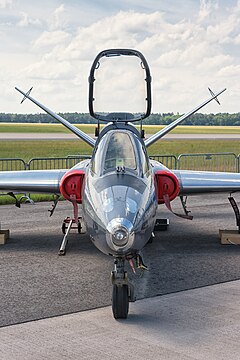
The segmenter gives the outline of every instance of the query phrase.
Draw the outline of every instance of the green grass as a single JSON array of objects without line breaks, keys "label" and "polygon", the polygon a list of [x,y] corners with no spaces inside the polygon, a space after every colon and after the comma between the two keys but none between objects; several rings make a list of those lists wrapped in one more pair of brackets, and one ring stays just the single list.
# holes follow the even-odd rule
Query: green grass
[{"label": "green grass", "polygon": [[[240,127],[236,126],[188,126],[180,125],[171,132],[171,133],[180,134],[240,134]],[[144,127],[146,134],[153,134],[160,130],[161,129],[165,127],[163,126],[147,125],[149,126],[144,126]]]},{"label": "green grass", "polygon": [[[70,133],[63,125],[59,124],[30,124],[8,123],[0,123],[0,132],[4,133],[8,132],[23,133]],[[240,134],[240,127],[236,126],[188,126],[180,125],[175,129],[171,132],[178,134],[200,134],[198,133],[207,134],[215,134],[219,133],[230,134],[235,133]],[[95,130],[96,125],[92,124],[79,124],[81,125],[76,125],[79,129],[89,134],[93,134]],[[165,126],[158,125],[146,125],[142,127],[145,129],[146,134],[151,134],[155,133]]]},{"label": "green grass", "polygon": [[181,154],[204,153],[234,152],[237,156],[240,152],[240,141],[234,140],[228,141],[230,140],[165,140],[163,141],[158,141],[148,148],[148,153],[151,155],[158,154],[162,155],[169,154],[175,155],[177,156]]},{"label": "green grass", "polygon": [[17,140],[15,141],[0,141],[0,158],[20,158],[24,160],[24,161],[28,161],[32,158],[39,157],[64,157],[69,155],[82,154],[91,154],[93,149],[82,141],[78,140],[65,141],[63,140],[47,140],[25,141]]},{"label": "green grass", "polygon": [[[42,194],[30,194],[31,198],[34,202],[49,201],[53,201],[55,197],[54,195]],[[15,201],[11,196],[7,195],[1,195],[0,198],[0,205],[13,204],[15,204]],[[15,196],[18,197],[16,198],[20,199],[22,195],[20,194]],[[63,200],[62,196],[60,199],[61,200]],[[24,204],[24,201],[23,202]]]},{"label": "green grass", "polygon": [[[0,132],[5,133],[70,133],[70,131],[65,127],[61,124],[42,124],[34,123],[30,124],[14,123],[0,123]],[[76,125],[78,128],[87,133],[90,134],[94,133],[96,125],[82,124],[80,125]]]},{"label": "green grass", "polygon": [[[77,140],[66,141],[60,140],[38,140],[34,141],[0,141],[0,158],[21,158],[26,162],[35,157],[64,157],[70,155],[88,155],[92,153],[92,148],[84,143],[83,141]],[[183,153],[187,154],[190,153],[207,153],[228,152],[232,152],[236,154],[240,154],[240,141],[234,140],[229,141],[227,140],[166,140],[162,141],[158,141],[147,149],[150,155],[159,155],[172,154],[177,156]]]}]

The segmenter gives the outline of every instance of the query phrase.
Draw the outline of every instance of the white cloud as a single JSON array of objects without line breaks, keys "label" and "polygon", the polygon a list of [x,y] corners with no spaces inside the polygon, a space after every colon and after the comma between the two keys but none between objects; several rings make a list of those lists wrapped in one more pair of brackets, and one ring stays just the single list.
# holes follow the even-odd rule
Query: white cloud
[{"label": "white cloud", "polygon": [[12,4],[12,0],[0,0],[0,8],[5,8],[10,7],[11,9]]},{"label": "white cloud", "polygon": [[64,31],[58,30],[54,31],[44,31],[40,36],[34,43],[33,46],[37,49],[47,47],[52,47],[57,45],[60,44],[62,45],[66,43],[70,40],[71,36],[70,34]]},{"label": "white cloud", "polygon": [[57,8],[56,8],[50,20],[50,29],[52,30],[65,29],[68,23],[68,15],[64,4],[62,4]]},{"label": "white cloud", "polygon": [[208,56],[203,59],[202,64],[202,65],[210,70],[215,70],[222,69],[222,67],[226,66],[226,65],[231,63],[233,59],[230,55],[219,54],[219,55],[212,56]]},{"label": "white cloud", "polygon": [[200,5],[199,14],[198,16],[200,21],[204,20],[210,16],[212,12],[216,11],[217,10],[219,6],[217,1],[209,0],[200,0]]},{"label": "white cloud", "polygon": [[[196,105],[202,100],[201,94],[205,94],[205,89],[209,86],[217,89],[227,86],[236,94],[238,87],[234,73],[239,74],[240,53],[236,50],[240,42],[240,2],[235,2],[233,7],[223,0],[221,2],[203,0],[198,3],[194,0],[188,0],[188,4],[195,5],[195,15],[191,13],[179,16],[178,20],[170,21],[170,15],[166,16],[162,11],[152,11],[144,12],[133,10],[120,11],[105,15],[96,21],[92,21],[79,18],[78,29],[72,25],[72,19],[76,20],[76,10],[86,13],[82,4],[74,3],[74,16],[67,4],[62,4],[50,11],[45,10],[46,15],[44,20],[40,15],[38,21],[34,12],[25,13],[22,7],[22,18],[18,25],[18,29],[28,36],[30,40],[26,46],[25,37],[18,34],[18,39],[22,40],[27,48],[27,53],[22,54],[22,60],[15,66],[18,70],[19,81],[30,85],[36,84],[41,95],[48,94],[48,106],[52,104],[61,111],[87,111],[88,84],[87,80],[91,63],[98,52],[107,48],[135,48],[141,51],[147,59],[151,68],[153,80],[154,105],[153,110],[162,112],[175,111],[183,112]],[[221,110],[232,111],[237,111],[238,103],[233,104],[227,101],[224,109],[223,105]],[[121,87],[126,77],[131,88],[131,77],[125,74],[121,79]],[[119,96],[120,101],[124,102],[126,95]],[[174,20],[178,11],[182,14],[179,9],[175,7]],[[9,70],[9,78],[17,75]],[[3,65],[10,70],[7,60]],[[9,56],[10,62],[14,63],[14,57]],[[11,43],[7,37],[6,44]],[[94,2],[90,4],[94,10]],[[34,31],[29,31],[30,25]],[[12,52],[17,51],[15,46]]]},{"label": "white cloud", "polygon": [[224,67],[219,70],[219,76],[227,78],[231,78],[229,77],[235,78],[237,83],[239,83],[240,71],[240,65],[229,65]]},{"label": "white cloud", "polygon": [[29,16],[26,12],[20,12],[21,19],[22,20],[18,21],[17,26],[22,27],[35,26],[39,26],[41,25],[41,21],[39,19],[35,19],[30,17]]},{"label": "white cloud", "polygon": [[31,65],[27,67],[24,71],[25,75],[29,76],[33,79],[46,80],[60,80],[69,79],[69,82],[70,81],[73,74],[73,68],[71,64],[67,61],[57,62],[53,61],[51,56],[50,55],[46,55],[41,61]]},{"label": "white cloud", "polygon": [[[210,25],[187,20],[172,24],[166,21],[160,11],[148,14],[139,13],[132,11],[126,12],[120,11],[118,14],[104,18],[90,25],[78,29],[78,32],[66,46],[65,39],[71,40],[65,32],[58,32],[54,31],[42,34],[40,38],[35,42],[35,46],[42,44],[52,44],[53,47],[44,58],[29,69],[29,75],[51,79],[66,79],[69,75],[69,81],[76,85],[81,85],[87,94],[88,88],[88,83],[82,84],[84,78],[78,74],[84,71],[88,73],[91,62],[97,53],[105,48],[124,47],[136,48],[143,52],[149,61],[153,75],[153,90],[156,94],[153,111],[165,111],[164,102],[170,107],[174,108],[181,112],[191,106],[192,102],[198,102],[197,91],[206,89],[219,75],[222,67],[229,66],[234,59],[229,55],[224,53],[216,39],[220,34],[222,37],[231,36],[231,32],[235,29],[238,23],[232,21],[232,14],[226,18],[221,28],[218,24]],[[183,88],[193,89],[192,100],[189,95],[179,94]],[[169,91],[178,95],[169,98]],[[122,99],[123,104],[126,93],[122,93]],[[158,92],[160,87],[166,93]],[[161,87],[162,78],[165,86]],[[111,89],[108,95],[111,99]],[[43,68],[45,73],[40,75]],[[73,68],[70,64],[74,64]]]}]

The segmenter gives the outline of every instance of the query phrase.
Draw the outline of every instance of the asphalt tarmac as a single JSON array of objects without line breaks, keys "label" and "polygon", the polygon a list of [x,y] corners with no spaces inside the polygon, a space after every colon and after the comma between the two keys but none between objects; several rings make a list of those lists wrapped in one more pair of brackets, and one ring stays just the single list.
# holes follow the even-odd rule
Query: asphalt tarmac
[{"label": "asphalt tarmac", "polygon": [[0,352],[1,360],[67,360],[100,360],[119,360],[125,359],[138,360],[142,359],[151,360],[239,360],[240,310],[239,306],[240,280],[224,283],[140,300],[130,305],[130,313],[127,320],[116,320],[112,317],[110,307],[106,307],[97,309],[4,327],[0,329]]},{"label": "asphalt tarmac", "polygon": [[[110,274],[114,260],[100,253],[90,241],[87,234],[79,236],[74,230],[70,235],[66,256],[58,256],[58,249],[62,240],[61,225],[64,218],[72,214],[71,204],[60,202],[53,216],[49,218],[50,203],[26,204],[20,209],[10,205],[0,207],[0,220],[2,229],[10,229],[11,236],[6,245],[0,246],[0,326],[3,326],[87,310],[109,305],[111,301],[111,289]],[[219,229],[236,229],[234,213],[227,199],[228,194],[199,197],[195,196],[188,199],[188,205],[195,219],[191,221],[182,219],[172,215],[162,206],[159,212],[159,217],[168,217],[170,221],[169,229],[164,232],[158,232],[152,244],[148,244],[143,251],[144,259],[150,270],[136,277],[129,273],[135,285],[137,299],[141,299],[240,279],[240,247],[232,245],[221,245],[219,241]],[[178,198],[173,204],[175,210],[182,211]],[[240,196],[236,194],[236,199],[239,204]]]}]

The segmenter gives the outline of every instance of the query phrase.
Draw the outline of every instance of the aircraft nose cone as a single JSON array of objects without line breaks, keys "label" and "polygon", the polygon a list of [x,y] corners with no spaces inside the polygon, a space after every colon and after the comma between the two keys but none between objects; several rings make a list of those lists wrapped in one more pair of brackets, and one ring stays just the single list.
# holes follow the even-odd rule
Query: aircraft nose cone
[{"label": "aircraft nose cone", "polygon": [[124,218],[113,218],[109,223],[107,227],[108,233],[109,233],[108,240],[108,245],[114,250],[120,250],[118,249],[125,250],[129,248],[130,248],[134,240],[133,225],[130,221]]},{"label": "aircraft nose cone", "polygon": [[123,246],[127,244],[129,236],[129,233],[126,228],[120,227],[119,227],[113,231],[111,235],[112,235],[112,239],[113,243],[117,246]]}]

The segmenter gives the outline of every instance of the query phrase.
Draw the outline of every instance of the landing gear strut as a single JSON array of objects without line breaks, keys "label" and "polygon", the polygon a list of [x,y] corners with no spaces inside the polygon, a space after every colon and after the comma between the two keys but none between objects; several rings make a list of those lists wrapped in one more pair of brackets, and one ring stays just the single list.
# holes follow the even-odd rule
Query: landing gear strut
[{"label": "landing gear strut", "polygon": [[112,295],[112,307],[113,315],[115,319],[126,319],[128,315],[129,307],[129,301],[131,302],[135,301],[134,293],[134,289],[133,285],[129,283],[128,278],[127,271],[124,270],[124,266],[125,260],[121,258],[116,258],[114,264],[114,269],[112,272],[112,282],[113,286]]}]

